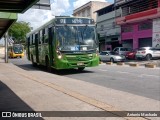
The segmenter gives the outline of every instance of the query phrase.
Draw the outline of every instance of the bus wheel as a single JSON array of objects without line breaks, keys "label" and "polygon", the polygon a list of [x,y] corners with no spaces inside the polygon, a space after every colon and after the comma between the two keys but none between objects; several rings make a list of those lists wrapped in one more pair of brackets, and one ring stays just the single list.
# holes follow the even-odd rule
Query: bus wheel
[{"label": "bus wheel", "polygon": [[78,71],[82,71],[86,68],[84,67],[80,67],[79,66]]},{"label": "bus wheel", "polygon": [[34,61],[33,56],[32,54],[31,59],[32,65],[35,67],[37,65]]},{"label": "bus wheel", "polygon": [[46,70],[49,72],[51,72],[51,67],[50,66],[48,57],[47,56],[45,60],[46,66]]}]

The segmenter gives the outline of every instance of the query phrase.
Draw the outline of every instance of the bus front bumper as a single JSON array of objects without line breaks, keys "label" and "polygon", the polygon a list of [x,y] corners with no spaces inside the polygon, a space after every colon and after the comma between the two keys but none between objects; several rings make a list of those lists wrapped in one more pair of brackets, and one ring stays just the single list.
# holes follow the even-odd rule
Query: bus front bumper
[{"label": "bus front bumper", "polygon": [[94,67],[99,65],[99,57],[97,57],[93,59],[88,61],[77,61],[71,62],[63,60],[60,62],[59,61],[59,65],[58,63],[56,67],[58,69],[70,69],[74,68],[87,67]]}]

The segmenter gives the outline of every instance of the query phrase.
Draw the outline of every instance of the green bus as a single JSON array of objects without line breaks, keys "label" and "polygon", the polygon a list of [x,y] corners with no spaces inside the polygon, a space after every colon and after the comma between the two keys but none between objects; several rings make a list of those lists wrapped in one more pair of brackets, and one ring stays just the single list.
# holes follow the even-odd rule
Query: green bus
[{"label": "green bus", "polygon": [[93,20],[93,19],[88,18],[76,17],[70,17],[58,16],[53,19],[39,28],[27,34],[27,49],[26,51],[28,59],[32,62],[33,65],[44,65],[49,71],[51,68],[58,69],[65,69],[78,68],[78,70],[82,70],[86,67],[90,67],[97,66],[99,65],[98,46],[98,41],[97,37],[95,24]]}]

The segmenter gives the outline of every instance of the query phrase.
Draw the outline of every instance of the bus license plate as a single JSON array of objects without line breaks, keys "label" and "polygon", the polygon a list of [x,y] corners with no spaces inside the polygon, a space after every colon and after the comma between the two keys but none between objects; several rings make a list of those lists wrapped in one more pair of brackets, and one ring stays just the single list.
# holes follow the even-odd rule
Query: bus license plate
[{"label": "bus license plate", "polygon": [[78,66],[84,65],[84,63],[77,63]]}]

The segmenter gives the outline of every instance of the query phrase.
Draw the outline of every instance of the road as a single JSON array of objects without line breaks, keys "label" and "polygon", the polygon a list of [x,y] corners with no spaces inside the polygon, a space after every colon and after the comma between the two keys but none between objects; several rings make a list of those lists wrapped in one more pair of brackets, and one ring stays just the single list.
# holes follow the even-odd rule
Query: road
[{"label": "road", "polygon": [[[160,69],[158,68],[151,69],[142,67],[135,67],[137,68],[126,66],[113,66],[102,64],[97,67],[90,68],[86,68],[83,72],[79,72],[76,70],[70,70],[50,73],[53,74],[57,74],[63,76],[65,76],[71,78],[75,78],[75,79],[87,82],[96,84],[97,85],[105,87],[110,88],[117,90],[126,92],[145,97],[160,101]],[[38,70],[43,71],[44,69],[37,67],[32,67],[31,62],[30,63],[27,59],[23,58],[24,59],[9,59],[10,62],[22,68],[23,69],[31,71]]]}]

